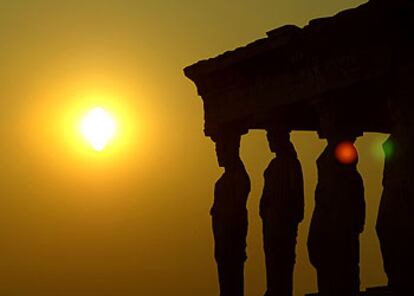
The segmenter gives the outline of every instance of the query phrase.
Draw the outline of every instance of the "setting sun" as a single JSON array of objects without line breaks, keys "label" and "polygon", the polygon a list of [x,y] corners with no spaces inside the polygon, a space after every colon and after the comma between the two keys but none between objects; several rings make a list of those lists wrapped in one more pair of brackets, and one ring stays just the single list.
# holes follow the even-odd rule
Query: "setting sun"
[{"label": "setting sun", "polygon": [[96,151],[102,151],[105,147],[110,139],[115,135],[116,128],[116,124],[114,119],[110,115],[107,111],[100,107],[96,107],[87,113],[82,120],[80,126],[82,134],[85,138]]}]

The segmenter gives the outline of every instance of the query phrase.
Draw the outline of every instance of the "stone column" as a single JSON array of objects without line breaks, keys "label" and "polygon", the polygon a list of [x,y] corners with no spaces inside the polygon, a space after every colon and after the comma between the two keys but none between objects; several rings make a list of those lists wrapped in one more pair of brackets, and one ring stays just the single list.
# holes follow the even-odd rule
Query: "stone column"
[{"label": "stone column", "polygon": [[291,296],[293,293],[293,274],[296,254],[295,253],[298,224],[303,220],[304,210],[304,201],[303,178],[301,166],[294,147],[290,140],[289,131],[285,129],[280,129],[272,128],[267,131],[267,136],[269,144],[270,150],[276,153],[276,157],[271,161],[264,173],[264,187],[262,197],[260,203],[260,214],[263,224],[263,235],[266,264],[266,268],[267,288],[265,296]]},{"label": "stone column", "polygon": [[[308,246],[310,261],[317,271],[319,295],[353,296],[358,295],[360,283],[359,274],[359,236],[364,227],[365,213],[364,188],[362,179],[356,168],[358,158],[353,144],[357,136],[345,126],[337,123],[337,112],[325,108],[322,113],[319,109],[320,127],[320,135],[327,139],[327,145],[317,161],[318,173],[318,182],[315,193],[315,206],[309,231]],[[342,157],[343,152],[348,155],[354,153],[355,157],[347,159]],[[351,149],[348,151],[341,151],[341,149]]]},{"label": "stone column", "polygon": [[383,180],[383,188],[377,222],[376,228],[380,243],[384,266],[390,288],[398,295],[409,295],[412,289],[412,272],[414,264],[414,183],[414,131],[414,110],[413,105],[408,94],[398,93],[390,100],[389,107],[390,115],[393,125],[390,137],[386,141],[383,145],[385,156],[385,162]]},{"label": "stone column", "polygon": [[244,263],[246,259],[246,240],[248,223],[246,206],[248,195],[250,191],[250,182],[249,177],[239,156],[240,134],[233,132],[223,132],[211,138],[216,142],[216,150],[219,166],[224,168],[224,173],[215,184],[214,197],[214,203],[211,209],[212,222],[215,245],[215,259],[217,263],[220,291],[220,296],[242,296],[244,293]]}]

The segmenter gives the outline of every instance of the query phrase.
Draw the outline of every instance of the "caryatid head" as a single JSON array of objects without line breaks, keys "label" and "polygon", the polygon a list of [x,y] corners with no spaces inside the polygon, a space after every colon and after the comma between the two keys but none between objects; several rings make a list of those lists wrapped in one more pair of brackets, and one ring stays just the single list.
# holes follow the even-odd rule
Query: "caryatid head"
[{"label": "caryatid head", "polygon": [[281,153],[292,150],[292,144],[290,141],[290,132],[288,129],[284,128],[270,128],[268,129],[267,130],[267,138],[269,145],[270,150],[275,153]]},{"label": "caryatid head", "polygon": [[[357,130],[350,124],[352,119],[350,117],[348,120],[344,120],[344,115],[339,111],[337,106],[332,106],[332,104],[327,103],[326,105],[322,104],[317,106],[317,111],[319,119],[319,126],[318,133],[321,138],[326,138],[329,145],[336,145],[344,141],[354,143],[357,137],[361,135],[361,132]],[[349,120],[349,124],[347,121]]]},{"label": "caryatid head", "polygon": [[215,147],[218,163],[220,167],[228,168],[236,164],[240,161],[239,150],[240,145],[241,135],[236,133],[227,133],[229,132],[212,137],[213,141],[215,141],[216,145]]}]

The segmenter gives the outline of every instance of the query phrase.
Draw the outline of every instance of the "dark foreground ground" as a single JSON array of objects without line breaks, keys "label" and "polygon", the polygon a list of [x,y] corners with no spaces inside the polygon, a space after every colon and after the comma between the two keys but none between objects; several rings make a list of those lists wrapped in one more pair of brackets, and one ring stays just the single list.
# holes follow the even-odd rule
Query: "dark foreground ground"
[{"label": "dark foreground ground", "polygon": [[[394,294],[386,287],[377,287],[373,288],[368,288],[364,293],[364,291],[360,293],[360,296],[392,296],[396,295]],[[318,294],[319,293],[315,293],[311,294],[307,294],[304,296],[317,296]]]}]

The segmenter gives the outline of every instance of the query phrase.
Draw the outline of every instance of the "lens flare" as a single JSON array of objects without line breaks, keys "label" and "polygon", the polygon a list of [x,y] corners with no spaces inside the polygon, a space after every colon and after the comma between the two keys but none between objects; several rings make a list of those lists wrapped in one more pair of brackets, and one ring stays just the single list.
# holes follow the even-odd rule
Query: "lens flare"
[{"label": "lens flare", "polygon": [[115,120],[101,107],[96,107],[87,113],[81,122],[80,128],[82,134],[85,138],[96,151],[102,151],[106,146],[109,140],[113,138],[115,134],[116,126]]},{"label": "lens flare", "polygon": [[338,144],[335,149],[335,156],[338,161],[343,164],[351,164],[356,162],[358,157],[357,151],[355,147],[352,142],[343,142],[339,144]]},{"label": "lens flare", "polygon": [[395,151],[395,145],[394,141],[390,138],[388,138],[383,144],[383,150],[386,158],[388,159],[392,159],[394,157]]}]

